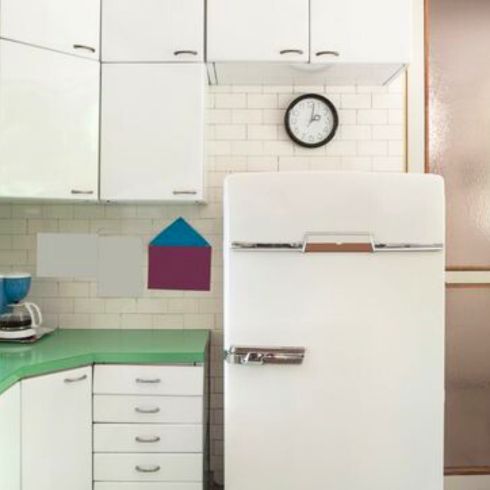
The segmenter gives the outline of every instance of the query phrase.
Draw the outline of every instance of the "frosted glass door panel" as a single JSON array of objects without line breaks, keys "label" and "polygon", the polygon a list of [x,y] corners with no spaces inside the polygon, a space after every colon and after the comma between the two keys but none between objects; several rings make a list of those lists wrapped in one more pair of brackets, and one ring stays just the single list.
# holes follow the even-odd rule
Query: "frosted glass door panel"
[{"label": "frosted glass door panel", "polygon": [[448,289],[446,296],[447,329],[446,334],[446,378],[445,467],[463,467],[490,466],[490,382],[490,333],[487,320],[490,316],[490,288],[476,288],[466,288]]},{"label": "frosted glass door panel", "polygon": [[429,33],[429,135],[428,139],[429,155],[429,170],[444,176],[446,184],[447,206],[447,265],[453,267],[490,267],[490,165],[490,64],[483,61],[487,59],[490,48],[490,2],[486,0],[430,0]]}]

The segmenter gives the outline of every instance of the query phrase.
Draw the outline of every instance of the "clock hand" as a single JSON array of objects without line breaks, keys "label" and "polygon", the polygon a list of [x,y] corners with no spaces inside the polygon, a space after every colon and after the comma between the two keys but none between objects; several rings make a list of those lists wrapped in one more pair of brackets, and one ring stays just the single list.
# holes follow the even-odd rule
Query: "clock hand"
[{"label": "clock hand", "polygon": [[308,126],[312,125],[311,124],[315,119],[314,120],[315,114],[314,115],[315,111],[315,105],[316,104],[312,103],[312,111],[310,119]]}]

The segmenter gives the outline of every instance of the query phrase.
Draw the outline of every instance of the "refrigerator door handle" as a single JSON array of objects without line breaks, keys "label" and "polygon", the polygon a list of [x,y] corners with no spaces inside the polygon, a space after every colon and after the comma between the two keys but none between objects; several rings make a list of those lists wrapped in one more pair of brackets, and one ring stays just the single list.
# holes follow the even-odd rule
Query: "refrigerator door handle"
[{"label": "refrigerator door handle", "polygon": [[229,350],[225,352],[225,360],[231,364],[250,365],[279,364],[301,364],[305,356],[305,347],[259,347],[237,346],[231,346]]},{"label": "refrigerator door handle", "polygon": [[306,233],[302,242],[255,242],[233,241],[230,247],[235,250],[248,251],[275,251],[313,253],[328,253],[355,252],[360,253],[399,252],[436,252],[444,250],[444,243],[425,243],[405,242],[395,243],[377,242],[371,233],[358,233],[354,232],[334,233],[323,232],[313,233]]}]

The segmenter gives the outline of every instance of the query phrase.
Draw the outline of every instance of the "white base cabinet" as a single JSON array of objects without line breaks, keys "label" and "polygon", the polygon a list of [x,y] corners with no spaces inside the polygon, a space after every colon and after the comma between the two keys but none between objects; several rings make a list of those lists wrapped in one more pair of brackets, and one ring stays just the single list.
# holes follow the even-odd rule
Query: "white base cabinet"
[{"label": "white base cabinet", "polygon": [[20,390],[20,386],[18,383],[0,395],[0,490],[21,490],[21,424]]},{"label": "white base cabinet", "polygon": [[0,395],[0,490],[203,490],[206,470],[205,461],[207,429],[205,377],[205,366],[96,365],[94,369],[90,366],[25,379]]},{"label": "white base cabinet", "polygon": [[[94,470],[95,490],[149,490],[153,488],[160,490],[202,490],[204,479],[204,440],[205,436],[204,411],[204,366],[136,366],[96,365],[94,376]],[[161,487],[145,487],[151,482],[163,482]]]},{"label": "white base cabinet", "polygon": [[95,200],[98,196],[99,71],[99,64],[94,61],[0,39],[0,198],[38,198]]},{"label": "white base cabinet", "polygon": [[205,67],[200,64],[179,64],[175,63],[161,64],[104,64],[102,71],[101,163],[101,199],[113,201],[160,201],[164,200],[181,201],[200,201],[203,197],[204,122],[204,90],[206,82]]},{"label": "white base cabinet", "polygon": [[78,369],[22,380],[22,490],[92,490],[92,367]]}]

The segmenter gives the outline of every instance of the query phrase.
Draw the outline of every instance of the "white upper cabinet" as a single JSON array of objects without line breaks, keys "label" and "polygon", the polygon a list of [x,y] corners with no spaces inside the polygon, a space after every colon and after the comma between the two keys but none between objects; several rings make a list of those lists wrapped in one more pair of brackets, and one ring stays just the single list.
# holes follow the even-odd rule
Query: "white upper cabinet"
[{"label": "white upper cabinet", "polygon": [[102,7],[102,57],[103,61],[128,62],[161,62],[198,62],[204,60],[204,0],[103,0]]},{"label": "white upper cabinet", "polygon": [[22,381],[22,490],[92,490],[92,393],[91,389],[92,379],[92,367],[77,369],[34,378]]},{"label": "white upper cabinet", "polygon": [[38,48],[0,39],[0,198],[97,199],[98,185],[98,129],[99,107],[99,62]]},{"label": "white upper cabinet", "polygon": [[207,27],[208,53],[207,60],[214,65],[209,71],[211,84],[260,84],[341,85],[345,84],[376,85],[386,84],[410,62],[412,0],[208,0],[208,20]]},{"label": "white upper cabinet", "polygon": [[369,64],[384,63],[406,64],[410,61],[412,1],[408,0],[311,0],[311,62],[316,63],[365,63]]},{"label": "white upper cabinet", "polygon": [[16,384],[0,395],[0,488],[3,490],[21,490],[21,467],[20,440],[21,436],[20,407],[20,385]]},{"label": "white upper cabinet", "polygon": [[1,0],[0,35],[5,38],[64,52],[99,59],[100,5],[100,0]]},{"label": "white upper cabinet", "polygon": [[158,63],[134,64],[104,64],[102,74],[101,178],[101,200],[146,200],[151,201],[166,200],[189,201],[201,200],[203,196],[203,152],[205,68],[203,64],[183,63]]},{"label": "white upper cabinet", "polygon": [[309,61],[309,0],[208,0],[207,5],[207,60],[212,61],[279,61],[294,62]]}]

